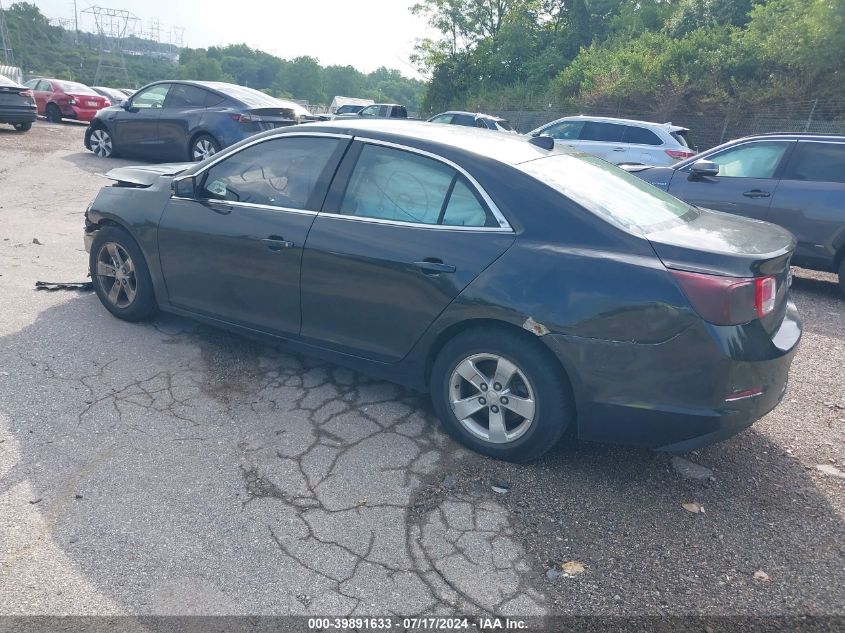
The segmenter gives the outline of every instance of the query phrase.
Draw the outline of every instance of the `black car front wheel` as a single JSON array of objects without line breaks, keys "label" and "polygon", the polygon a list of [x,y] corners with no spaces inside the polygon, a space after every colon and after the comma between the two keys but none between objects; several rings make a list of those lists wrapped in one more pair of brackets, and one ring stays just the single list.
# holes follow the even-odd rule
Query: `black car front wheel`
[{"label": "black car front wheel", "polygon": [[115,226],[107,226],[98,230],[92,244],[89,261],[91,275],[96,294],[106,309],[119,318],[129,321],[138,321],[147,319],[154,315],[157,309],[153,286],[145,259],[138,245],[125,229]]},{"label": "black car front wheel", "polygon": [[447,343],[437,356],[431,373],[431,395],[434,408],[449,433],[473,450],[495,458],[520,462],[537,458],[550,449],[561,437],[574,417],[571,396],[560,367],[541,343],[518,333],[498,328],[478,328],[461,333]]},{"label": "black car front wheel", "polygon": [[220,143],[210,135],[202,134],[195,138],[191,144],[190,153],[190,159],[197,162],[204,160],[215,154],[220,150]]},{"label": "black car front wheel", "polygon": [[32,122],[21,122],[14,124],[14,129],[19,132],[25,132],[30,130],[32,126]]},{"label": "black car front wheel", "polygon": [[100,157],[105,158],[111,157],[114,153],[113,139],[108,131],[103,128],[99,127],[91,131],[89,139],[90,146],[93,153]]}]

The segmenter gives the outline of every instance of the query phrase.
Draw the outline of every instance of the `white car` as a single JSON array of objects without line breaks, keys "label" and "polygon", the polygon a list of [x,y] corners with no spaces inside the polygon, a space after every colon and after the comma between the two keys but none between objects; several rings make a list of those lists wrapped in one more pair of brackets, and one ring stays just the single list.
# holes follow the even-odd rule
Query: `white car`
[{"label": "white car", "polygon": [[685,136],[689,129],[669,123],[663,124],[633,120],[579,115],[561,118],[531,131],[530,136],[551,136],[559,146],[570,146],[587,153],[595,155],[614,164],[642,164],[656,166],[668,166],[696,154],[688,146]]}]

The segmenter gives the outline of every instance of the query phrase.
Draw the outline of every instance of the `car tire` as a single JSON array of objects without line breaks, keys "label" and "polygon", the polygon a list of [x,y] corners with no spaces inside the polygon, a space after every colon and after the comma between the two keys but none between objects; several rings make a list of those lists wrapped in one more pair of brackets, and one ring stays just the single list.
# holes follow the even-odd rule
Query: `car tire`
[{"label": "car tire", "polygon": [[189,161],[198,162],[206,159],[220,151],[220,144],[215,138],[207,134],[201,134],[192,140],[189,150]]},{"label": "car tire", "polygon": [[13,124],[14,129],[19,132],[25,132],[29,131],[32,127],[32,122],[21,122]]},{"label": "car tire", "polygon": [[89,142],[92,152],[99,157],[104,158],[108,158],[114,155],[114,148],[113,139],[108,131],[103,127],[97,127],[91,131],[89,138]]},{"label": "car tire", "polygon": [[62,122],[62,117],[61,112],[57,105],[51,103],[47,105],[46,112],[46,117],[49,122],[58,123]]},{"label": "car tire", "polygon": [[89,259],[89,268],[95,292],[105,308],[118,318],[133,322],[149,319],[157,312],[157,306],[153,286],[146,261],[138,244],[126,230],[117,226],[109,225],[97,231],[91,247]]},{"label": "car tire", "polygon": [[841,259],[838,272],[838,278],[840,289],[844,295],[845,293],[845,256]]},{"label": "car tire", "polygon": [[[475,451],[494,458],[517,462],[523,462],[538,458],[558,442],[574,419],[574,405],[568,383],[561,367],[541,342],[504,328],[490,327],[469,330],[459,334],[445,344],[438,354],[431,371],[430,382],[431,397],[434,409],[447,431],[460,442]],[[500,380],[509,377],[506,383]]]}]

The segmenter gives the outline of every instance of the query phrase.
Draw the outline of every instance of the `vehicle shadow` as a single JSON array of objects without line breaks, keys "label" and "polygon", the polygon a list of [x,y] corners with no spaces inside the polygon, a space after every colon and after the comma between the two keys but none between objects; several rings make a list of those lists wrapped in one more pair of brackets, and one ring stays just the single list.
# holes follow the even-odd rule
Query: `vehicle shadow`
[{"label": "vehicle shadow", "polygon": [[[713,470],[713,479],[686,480],[672,469],[668,456],[644,450],[573,442],[560,445],[538,462],[520,465],[497,462],[463,451],[436,429],[424,398],[333,366],[315,362],[180,318],[163,315],[150,324],[127,324],[108,315],[90,293],[43,310],[35,322],[0,339],[0,503],[7,514],[0,522],[5,591],[0,592],[0,612],[77,613],[344,613],[344,603],[311,603],[300,596],[330,595],[333,586],[314,586],[291,559],[281,556],[263,523],[284,520],[288,483],[308,474],[304,497],[319,499],[350,455],[299,460],[292,471],[282,457],[312,443],[323,397],[328,404],[351,390],[368,417],[338,418],[331,441],[346,448],[361,446],[362,433],[380,442],[363,459],[395,458],[400,478],[356,481],[354,471],[367,465],[354,462],[338,484],[336,502],[411,498],[393,503],[407,518],[420,495],[434,501],[420,512],[433,514],[445,500],[505,506],[531,558],[525,575],[549,592],[548,610],[573,614],[780,614],[835,612],[843,603],[841,544],[845,541],[842,518],[807,471],[763,433],[752,430],[691,457]],[[421,420],[421,436],[413,441],[430,455],[431,467],[424,471],[406,463],[410,437],[396,431],[396,421]],[[585,564],[581,577],[548,584],[544,574],[549,565],[574,560]],[[266,469],[278,468],[273,484],[248,473],[259,455]],[[361,526],[356,520],[342,528],[353,543]],[[690,513],[681,504],[702,504],[705,513]],[[382,523],[367,530],[386,531],[397,524]],[[765,571],[770,581],[754,580],[756,571]],[[493,480],[504,486],[504,494],[491,490]],[[278,529],[295,531],[297,525],[281,523]]]}]

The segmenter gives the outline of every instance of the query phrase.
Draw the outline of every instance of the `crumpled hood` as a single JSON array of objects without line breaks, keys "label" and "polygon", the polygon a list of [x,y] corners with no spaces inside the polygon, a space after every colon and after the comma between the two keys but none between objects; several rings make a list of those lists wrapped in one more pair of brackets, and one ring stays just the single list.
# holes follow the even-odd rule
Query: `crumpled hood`
[{"label": "crumpled hood", "polygon": [[113,169],[102,175],[112,180],[130,185],[146,187],[152,185],[162,176],[175,176],[196,165],[196,163],[170,163],[166,164],[131,166],[123,167]]}]

